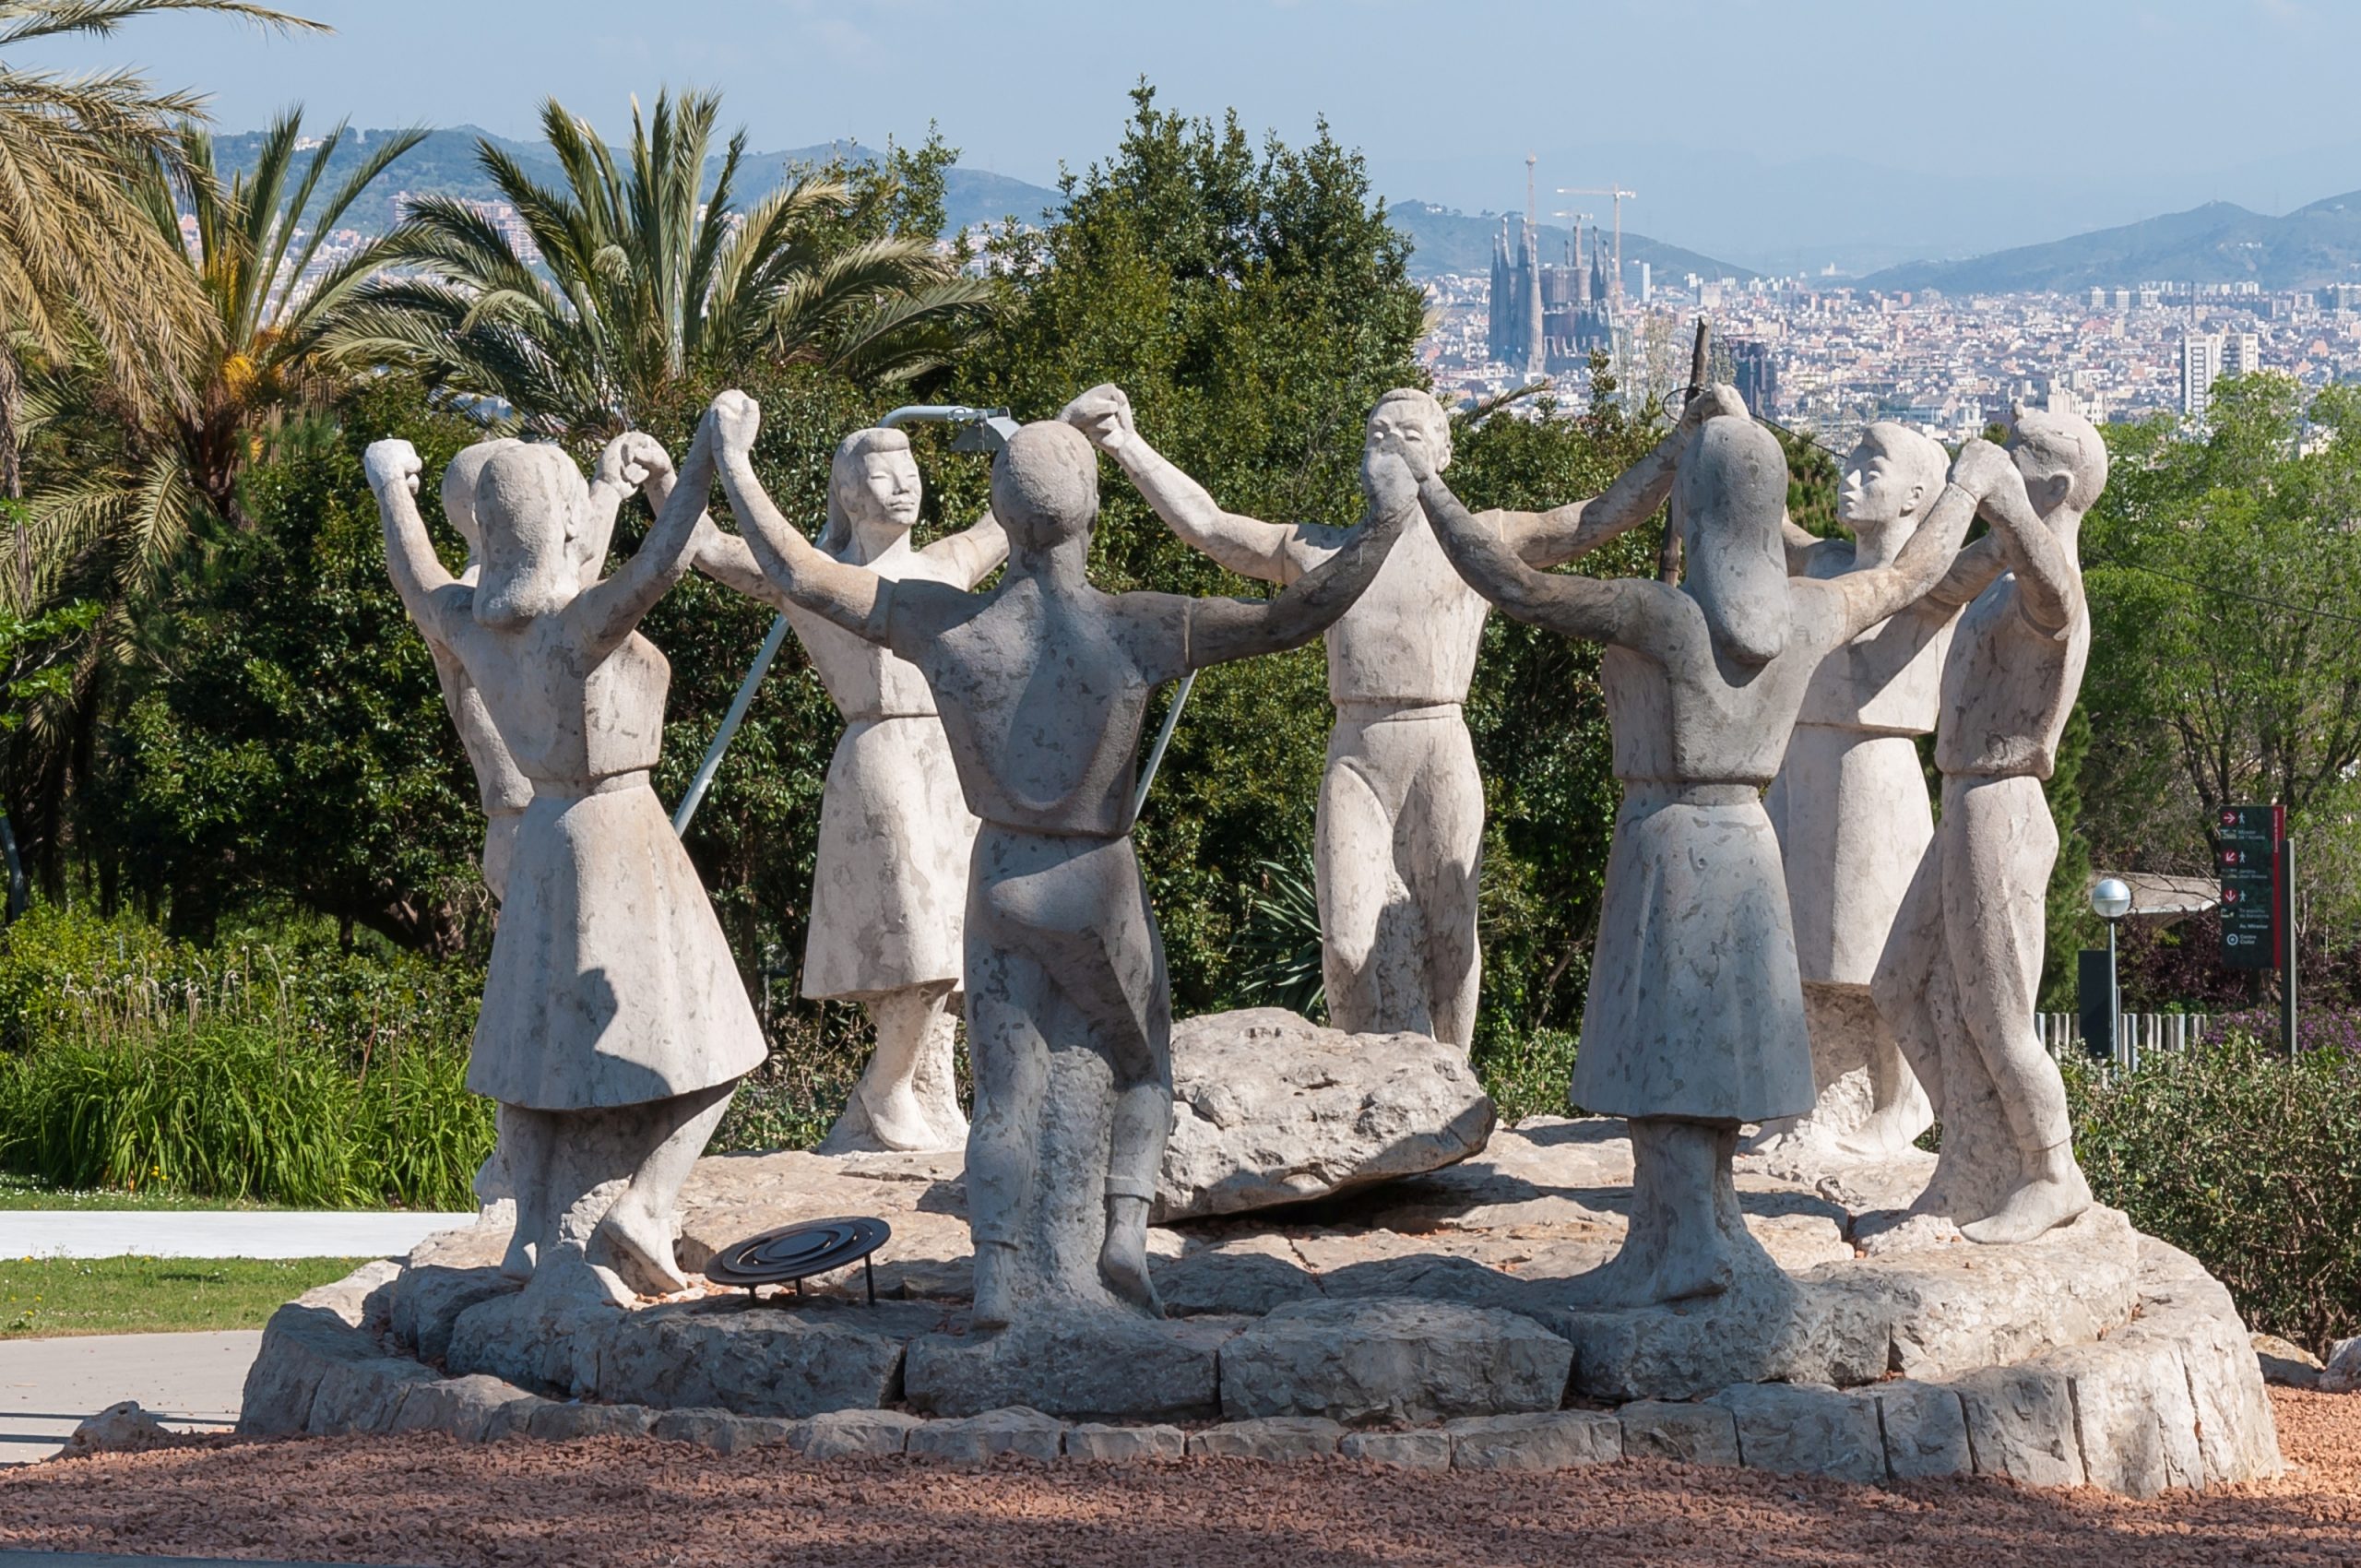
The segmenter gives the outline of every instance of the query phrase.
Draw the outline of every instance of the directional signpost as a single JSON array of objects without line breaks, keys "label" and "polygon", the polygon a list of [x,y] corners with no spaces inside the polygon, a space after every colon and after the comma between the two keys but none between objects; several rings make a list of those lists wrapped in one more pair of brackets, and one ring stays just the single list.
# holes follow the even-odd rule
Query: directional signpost
[{"label": "directional signpost", "polygon": [[2291,1056],[2295,1051],[2296,993],[2293,847],[2285,833],[2284,807],[2276,805],[2225,805],[2217,823],[2217,865],[2221,885],[2222,960],[2227,968],[2254,970],[2277,969],[2282,972],[2282,1045]]}]

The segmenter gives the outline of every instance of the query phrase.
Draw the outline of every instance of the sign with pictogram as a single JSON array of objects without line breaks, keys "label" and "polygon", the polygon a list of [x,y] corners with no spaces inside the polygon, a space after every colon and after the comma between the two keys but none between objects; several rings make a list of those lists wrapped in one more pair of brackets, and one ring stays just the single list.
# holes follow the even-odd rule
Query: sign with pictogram
[{"label": "sign with pictogram", "polygon": [[2221,897],[2222,958],[2227,968],[2271,970],[2283,966],[2287,934],[2282,928],[2281,848],[2284,836],[2284,808],[2276,804],[2224,806],[2217,820],[2216,852]]}]

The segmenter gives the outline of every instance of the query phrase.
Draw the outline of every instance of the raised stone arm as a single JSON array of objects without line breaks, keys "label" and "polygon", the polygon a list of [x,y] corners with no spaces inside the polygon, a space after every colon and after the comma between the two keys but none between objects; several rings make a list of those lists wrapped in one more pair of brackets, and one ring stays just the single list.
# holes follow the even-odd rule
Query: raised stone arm
[{"label": "raised stone arm", "polygon": [[2000,459],[2009,464],[2008,479],[1996,481],[1980,507],[2007,570],[2015,572],[2022,612],[2034,625],[2053,636],[2064,633],[2083,607],[2084,588],[2075,551],[2061,540],[2033,508],[2023,477],[2004,452]]},{"label": "raised stone arm", "polygon": [[1008,538],[997,518],[989,510],[970,528],[938,540],[921,549],[918,553],[949,567],[955,575],[960,587],[971,588],[1000,566],[1008,555]]},{"label": "raised stone arm", "polygon": [[646,613],[688,570],[713,480],[715,438],[711,415],[700,425],[673,489],[639,549],[613,576],[585,588],[563,612],[567,628],[587,659],[600,659],[631,635]]},{"label": "raised stone arm", "polygon": [[433,644],[449,644],[453,626],[464,615],[470,589],[454,578],[434,551],[414,497],[423,466],[414,447],[407,440],[388,439],[373,443],[364,455],[364,470],[381,510],[390,576],[407,611]]},{"label": "raised stone arm", "polygon": [[2010,567],[1997,537],[1989,534],[1961,550],[1941,578],[1927,596],[1928,600],[1940,606],[1954,608],[1971,601]]},{"label": "raised stone arm", "polygon": [[1838,545],[1843,541],[1815,536],[1793,522],[1792,517],[1783,517],[1781,530],[1789,576],[1802,576],[1810,575],[1811,564],[1817,555]]},{"label": "raised stone arm", "polygon": [[[707,512],[698,518],[691,564],[699,573],[742,595],[776,605],[783,603],[783,596],[769,584],[745,540],[721,532]],[[601,460],[602,472],[614,458],[616,481],[642,490],[653,509],[660,512],[677,485],[677,474],[659,443],[639,433],[630,433],[611,444]]]},{"label": "raised stone arm", "polygon": [[1345,613],[1370,585],[1408,520],[1415,504],[1409,471],[1399,458],[1381,452],[1365,459],[1364,481],[1370,496],[1370,511],[1337,550],[1300,576],[1280,595],[1266,602],[1221,599],[1197,600],[1192,621],[1187,666],[1196,668],[1265,653],[1286,651],[1311,640]]},{"label": "raised stone arm", "polygon": [[1989,443],[1977,440],[1966,444],[1954,466],[1953,474],[1925,519],[1891,564],[1855,571],[1829,580],[1840,590],[1845,637],[1850,637],[1925,597],[1958,565],[1962,540],[1979,505],[1996,503],[2032,517],[2023,482],[2006,454]]},{"label": "raised stone arm", "polygon": [[1418,498],[1448,558],[1465,581],[1510,616],[1575,638],[1640,647],[1651,641],[1650,606],[1655,596],[1679,592],[1661,584],[1632,579],[1601,579],[1541,571],[1528,564],[1492,518],[1473,517],[1438,476],[1429,473],[1419,482]]},{"label": "raised stone arm", "polygon": [[769,586],[765,598],[781,597],[871,642],[884,643],[883,579],[873,571],[836,561],[819,550],[777,510],[753,472],[751,451],[761,422],[758,405],[741,391],[728,391],[718,397],[706,420],[718,445],[720,479],[751,551]]},{"label": "raised stone arm", "polygon": [[1679,421],[1652,451],[1625,471],[1601,495],[1539,513],[1503,511],[1484,514],[1486,521],[1496,521],[1500,537],[1527,566],[1547,567],[1574,561],[1639,526],[1665,504],[1673,483],[1679,457],[1706,420],[1725,413],[1746,418],[1745,404],[1733,388],[1716,385],[1691,399]]},{"label": "raised stone arm", "polygon": [[1223,510],[1199,483],[1171,464],[1139,436],[1127,394],[1109,383],[1092,388],[1069,403],[1059,417],[1082,430],[1098,450],[1113,457],[1165,524],[1185,542],[1229,570],[1250,578],[1275,583],[1286,583],[1290,567],[1289,547],[1298,530]]}]

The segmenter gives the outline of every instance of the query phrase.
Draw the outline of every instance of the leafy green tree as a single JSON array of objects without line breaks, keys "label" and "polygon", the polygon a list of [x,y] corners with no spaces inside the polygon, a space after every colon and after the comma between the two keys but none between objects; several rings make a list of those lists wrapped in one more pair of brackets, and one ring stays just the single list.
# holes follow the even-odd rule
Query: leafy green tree
[{"label": "leafy green tree", "polygon": [[[156,627],[159,668],[108,735],[93,781],[80,802],[83,836],[105,892],[127,894],[167,914],[173,932],[203,940],[230,913],[289,903],[427,952],[459,949],[486,900],[473,863],[481,835],[473,779],[445,711],[427,647],[409,623],[386,576],[379,517],[360,464],[366,444],[389,434],[412,439],[433,474],[478,432],[459,418],[429,410],[416,384],[387,377],[354,397],[338,429],[317,421],[289,427],[246,482],[257,527],[225,540],[196,587]],[[421,504],[432,513],[438,502],[428,486]]]},{"label": "leafy green tree", "polygon": [[[197,177],[180,159],[179,124],[201,114],[204,100],[188,92],[158,92],[136,72],[125,70],[70,77],[0,62],[0,498],[21,495],[22,368],[27,353],[59,358],[87,336],[125,397],[144,403],[180,351],[202,336],[203,310],[180,257],[177,235],[160,236],[135,191],[135,170],[153,159],[185,184]],[[0,50],[66,34],[106,35],[136,18],[176,11],[201,11],[243,18],[274,28],[326,30],[315,23],[240,0],[0,0]],[[21,608],[30,608],[30,584],[11,585]]]},{"label": "leafy green tree", "polygon": [[[547,189],[491,142],[478,144],[481,168],[523,220],[524,236],[511,235],[476,207],[445,197],[422,198],[391,237],[392,255],[412,272],[372,282],[335,339],[350,362],[412,367],[451,395],[502,403],[524,429],[587,442],[636,428],[682,386],[726,383],[762,364],[811,363],[881,386],[907,382],[942,369],[987,321],[995,294],[990,281],[964,277],[935,248],[931,230],[896,226],[925,218],[926,188],[899,202],[888,184],[807,172],[742,210],[737,186],[745,133],[730,137],[709,193],[703,181],[720,100],[694,92],[677,101],[662,94],[646,120],[635,104],[627,171],[587,125],[552,99],[543,107],[543,131],[565,174],[565,189]],[[932,218],[940,222],[940,170],[949,150],[934,142],[898,166],[933,180]]]},{"label": "leafy green tree", "polygon": [[2333,386],[2308,398],[2292,378],[2268,374],[2220,382],[2203,430],[2178,431],[2165,422],[2108,428],[2111,480],[2082,538],[2094,617],[2093,650],[2082,698],[2090,721],[2090,751],[2082,779],[2091,849],[2106,867],[2208,874],[2213,826],[2225,803],[2278,801],[2288,808],[2292,831],[2321,852],[2302,857],[2308,944],[2331,937],[2350,943],[2361,891],[2323,882],[2322,869],[2351,865],[2353,777],[2361,761],[2361,386]]},{"label": "leafy green tree", "polygon": [[[1144,84],[1119,147],[1107,162],[1064,181],[1066,208],[1047,228],[1000,237],[989,254],[1016,297],[1012,319],[971,357],[954,386],[967,402],[1011,406],[1021,419],[1047,419],[1085,387],[1114,380],[1132,396],[1145,436],[1232,508],[1277,521],[1350,524],[1362,509],[1358,473],[1364,414],[1387,388],[1425,384],[1414,352],[1423,318],[1422,292],[1406,273],[1407,244],[1370,196],[1363,163],[1322,128],[1308,147],[1252,143],[1232,116],[1220,124],[1163,112]],[[1233,1000],[1248,952],[1236,939],[1264,861],[1293,865],[1306,858],[1329,719],[1320,649],[1316,648],[1208,670],[1199,681],[1140,824],[1142,859],[1164,928],[1178,1007],[1195,1012]],[[1108,479],[1093,573],[1105,587],[1260,595],[1175,540],[1119,475]],[[982,502],[979,469],[951,500],[965,513]]]}]

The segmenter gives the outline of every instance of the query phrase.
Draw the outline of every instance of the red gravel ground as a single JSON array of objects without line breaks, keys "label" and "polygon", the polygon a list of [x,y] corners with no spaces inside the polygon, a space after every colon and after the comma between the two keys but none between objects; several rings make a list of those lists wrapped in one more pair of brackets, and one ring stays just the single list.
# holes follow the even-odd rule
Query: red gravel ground
[{"label": "red gravel ground", "polygon": [[1333,1564],[1706,1565],[1862,1564],[1866,1568],[2058,1564],[2361,1563],[2361,1398],[2272,1390],[2284,1450],[2298,1467],[2284,1479],[2206,1496],[2177,1494],[2142,1503],[2090,1491],[2045,1492],[1985,1482],[1914,1483],[1889,1491],[1652,1461],[1539,1476],[1403,1472],[1342,1460],[1289,1467],[1213,1460],[1137,1467],[1040,1466],[1005,1459],[980,1472],[900,1459],[801,1464],[775,1450],[719,1458],[682,1445],[627,1440],[463,1446],[434,1437],[205,1443],[0,1472],[0,1547],[429,1565],[563,1564],[591,1568],[671,1564],[1154,1564],[1156,1568],[1322,1568]]}]

